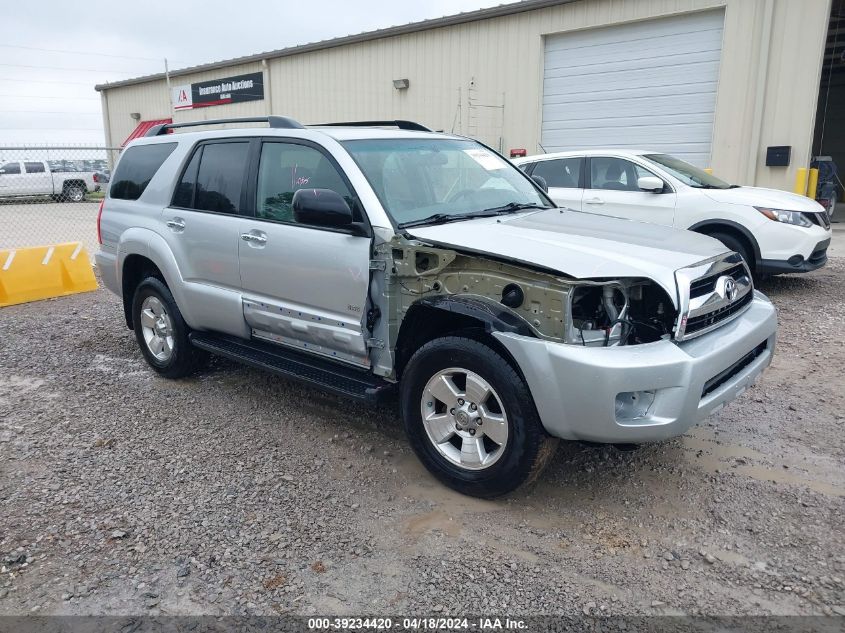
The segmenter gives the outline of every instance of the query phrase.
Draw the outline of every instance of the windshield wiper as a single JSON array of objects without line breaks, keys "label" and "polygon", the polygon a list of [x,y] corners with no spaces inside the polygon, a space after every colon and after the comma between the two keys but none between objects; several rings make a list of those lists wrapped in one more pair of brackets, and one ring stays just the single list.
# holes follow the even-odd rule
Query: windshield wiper
[{"label": "windshield wiper", "polygon": [[398,224],[398,228],[407,228],[417,226],[441,224],[478,218],[494,217],[528,209],[544,209],[551,208],[531,203],[520,203],[512,202],[505,205],[463,214],[454,214],[438,213],[421,219],[409,221]]},{"label": "windshield wiper", "polygon": [[506,214],[517,211],[532,209],[547,209],[552,208],[534,203],[523,203],[511,202],[507,204],[499,207],[488,208],[483,211],[488,212],[492,212],[498,215]]}]

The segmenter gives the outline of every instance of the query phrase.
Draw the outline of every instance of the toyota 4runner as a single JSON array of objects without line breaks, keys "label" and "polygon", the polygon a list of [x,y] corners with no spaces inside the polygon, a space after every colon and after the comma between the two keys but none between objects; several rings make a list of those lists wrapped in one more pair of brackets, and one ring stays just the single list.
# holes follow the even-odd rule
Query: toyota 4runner
[{"label": "toyota 4runner", "polygon": [[[125,319],[150,367],[167,378],[189,375],[211,352],[354,398],[372,400],[398,390],[403,423],[413,450],[437,478],[463,493],[485,497],[502,495],[534,479],[552,455],[558,439],[631,444],[677,436],[742,393],[770,363],[775,345],[776,317],[772,304],[756,290],[743,259],[710,237],[675,229],[556,208],[540,184],[492,150],[468,138],[432,132],[412,122],[369,122],[305,127],[285,116],[158,126],[124,150],[97,219],[101,245],[96,260],[105,285],[122,297]],[[268,126],[168,134],[174,128],[261,120]]]}]

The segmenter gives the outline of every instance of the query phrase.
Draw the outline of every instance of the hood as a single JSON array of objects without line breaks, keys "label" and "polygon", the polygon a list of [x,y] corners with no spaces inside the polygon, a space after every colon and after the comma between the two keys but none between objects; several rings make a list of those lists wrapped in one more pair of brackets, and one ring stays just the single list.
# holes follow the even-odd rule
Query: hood
[{"label": "hood", "polygon": [[702,189],[701,193],[712,200],[721,203],[766,207],[785,210],[816,213],[824,211],[824,207],[808,197],[780,190],[744,186],[731,189]]},{"label": "hood", "polygon": [[511,260],[560,272],[568,276],[582,279],[636,277],[649,278],[661,285],[673,300],[677,301],[675,271],[727,252],[720,242],[703,235],[653,224],[560,209],[551,209],[523,215],[469,220],[440,225],[408,228],[407,232],[417,239],[435,244]]}]

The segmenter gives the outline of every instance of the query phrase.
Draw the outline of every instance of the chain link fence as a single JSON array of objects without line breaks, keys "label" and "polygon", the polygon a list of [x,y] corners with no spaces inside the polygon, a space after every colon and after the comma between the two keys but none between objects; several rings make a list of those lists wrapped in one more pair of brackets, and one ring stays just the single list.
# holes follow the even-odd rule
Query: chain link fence
[{"label": "chain link fence", "polygon": [[0,147],[0,249],[47,245],[65,242],[82,242],[91,257],[97,249],[96,221],[99,204],[107,189],[112,169],[118,157],[120,149],[91,146],[16,146],[12,147]]}]

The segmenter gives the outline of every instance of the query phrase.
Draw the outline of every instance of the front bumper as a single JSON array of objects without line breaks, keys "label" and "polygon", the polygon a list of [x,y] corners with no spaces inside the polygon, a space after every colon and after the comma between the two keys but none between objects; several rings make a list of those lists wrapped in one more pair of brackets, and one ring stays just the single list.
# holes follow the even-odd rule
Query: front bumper
[{"label": "front bumper", "polygon": [[[751,305],[740,317],[703,336],[680,343],[666,341],[634,346],[610,347],[586,347],[556,343],[509,333],[493,333],[511,353],[523,372],[546,430],[553,436],[568,439],[612,443],[637,443],[659,440],[679,435],[739,396],[771,362],[775,344],[777,323],[775,309],[764,295],[756,291]],[[641,417],[628,418],[617,416],[617,395],[638,392],[652,393],[653,401]]]},{"label": "front bumper", "polygon": [[832,238],[828,238],[815,245],[810,255],[806,258],[800,254],[795,255],[786,260],[782,260],[762,259],[757,266],[757,272],[768,274],[777,274],[801,272],[809,272],[823,267],[827,262],[827,252]]}]

